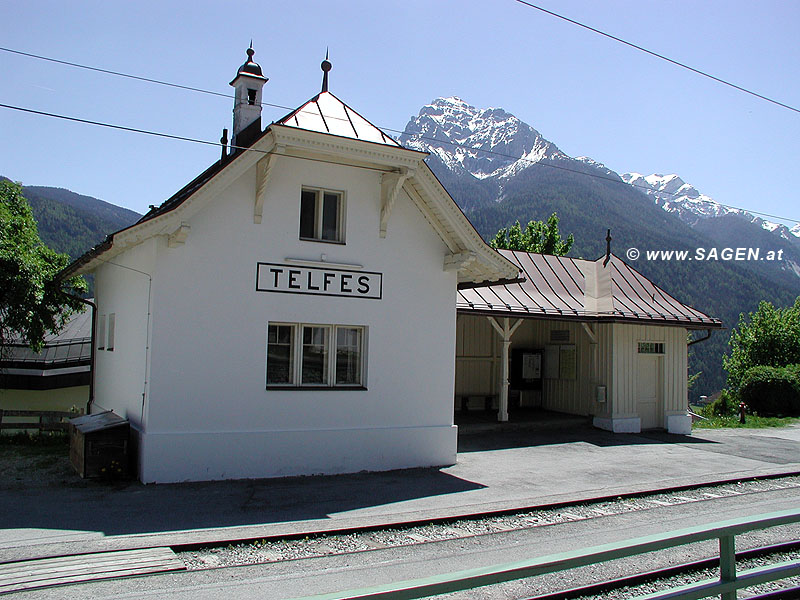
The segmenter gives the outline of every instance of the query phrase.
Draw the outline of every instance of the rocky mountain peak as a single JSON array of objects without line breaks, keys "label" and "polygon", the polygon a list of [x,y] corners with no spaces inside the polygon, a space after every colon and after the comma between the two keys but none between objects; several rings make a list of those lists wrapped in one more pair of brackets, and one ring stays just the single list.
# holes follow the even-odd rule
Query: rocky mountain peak
[{"label": "rocky mountain peak", "polygon": [[437,157],[451,170],[459,174],[468,173],[479,179],[508,177],[538,161],[556,157],[566,157],[556,146],[541,136],[536,130],[501,108],[476,108],[460,98],[454,97],[438,98],[421,108],[417,116],[411,118],[399,140],[404,146],[428,152]]}]

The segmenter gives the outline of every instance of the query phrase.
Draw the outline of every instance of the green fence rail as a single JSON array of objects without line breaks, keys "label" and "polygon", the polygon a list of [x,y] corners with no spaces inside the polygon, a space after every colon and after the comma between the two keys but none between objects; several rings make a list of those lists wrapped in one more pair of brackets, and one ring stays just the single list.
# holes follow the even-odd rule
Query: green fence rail
[{"label": "green fence rail", "polygon": [[643,596],[636,600],[693,600],[719,595],[724,600],[735,600],[738,589],[800,575],[800,560],[785,562],[736,573],[735,536],[752,531],[800,522],[800,510],[790,510],[751,517],[731,520],[639,538],[541,557],[534,559],[460,571],[425,578],[337,593],[329,593],[307,597],[301,600],[343,600],[347,599],[370,600],[409,600],[462,591],[495,584],[543,575],[694,543],[718,539],[720,551],[720,579],[702,581],[689,585]]}]

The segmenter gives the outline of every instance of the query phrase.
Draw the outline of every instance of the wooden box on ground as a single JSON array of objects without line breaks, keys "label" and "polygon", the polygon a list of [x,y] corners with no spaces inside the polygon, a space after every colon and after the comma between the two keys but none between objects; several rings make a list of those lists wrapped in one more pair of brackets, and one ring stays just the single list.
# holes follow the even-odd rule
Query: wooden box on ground
[{"label": "wooden box on ground", "polygon": [[70,419],[70,461],[82,478],[99,478],[120,479],[128,476],[130,426],[128,421],[110,411]]}]

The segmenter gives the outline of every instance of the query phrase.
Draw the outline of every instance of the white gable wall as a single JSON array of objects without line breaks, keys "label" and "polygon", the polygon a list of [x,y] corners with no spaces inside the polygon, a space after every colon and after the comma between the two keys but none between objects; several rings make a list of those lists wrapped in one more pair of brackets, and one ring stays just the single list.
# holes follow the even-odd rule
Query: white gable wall
[{"label": "white gable wall", "polygon": [[[146,402],[150,417],[142,443],[142,481],[172,481],[340,472],[455,463],[456,429],[452,425],[456,273],[443,271],[444,244],[403,191],[393,207],[386,238],[379,238],[380,172],[280,156],[272,170],[267,189],[262,224],[253,224],[255,167],[186,221],[191,229],[184,245],[169,249],[165,237],[159,238],[156,265],[150,394]],[[357,325],[367,327],[367,390],[265,390],[266,340],[268,322]],[[287,258],[318,260],[323,252],[328,262],[363,265],[364,270],[383,273],[382,300],[255,292],[257,262],[285,264]],[[300,189],[303,185],[346,192],[346,244],[299,241]]]}]

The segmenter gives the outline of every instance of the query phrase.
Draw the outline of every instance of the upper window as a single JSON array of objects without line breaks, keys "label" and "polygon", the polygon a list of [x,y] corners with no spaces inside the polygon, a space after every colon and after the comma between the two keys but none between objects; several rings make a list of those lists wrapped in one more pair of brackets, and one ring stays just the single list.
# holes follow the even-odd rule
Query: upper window
[{"label": "upper window", "polygon": [[355,326],[270,323],[268,327],[267,354],[267,386],[312,387],[326,388],[339,387],[362,387],[364,383],[365,358],[364,349],[365,328]]},{"label": "upper window", "polygon": [[318,189],[303,188],[301,192],[300,221],[300,228],[299,235],[301,239],[328,242],[344,243],[344,202],[342,192],[338,192]]},{"label": "upper window", "polygon": [[638,342],[637,350],[639,354],[664,354],[664,342]]}]

